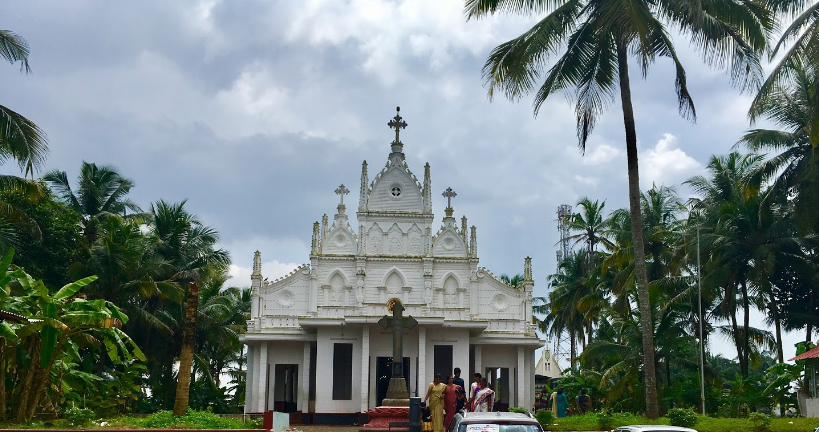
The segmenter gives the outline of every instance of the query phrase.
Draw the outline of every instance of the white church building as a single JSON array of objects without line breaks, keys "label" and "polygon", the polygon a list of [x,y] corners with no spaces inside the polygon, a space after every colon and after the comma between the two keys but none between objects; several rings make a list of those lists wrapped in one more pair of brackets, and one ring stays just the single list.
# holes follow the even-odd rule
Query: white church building
[{"label": "white church building", "polygon": [[254,255],[252,279],[252,308],[246,335],[241,336],[248,353],[245,413],[272,410],[289,413],[303,423],[336,424],[363,424],[368,410],[379,405],[385,396],[392,366],[392,330],[380,328],[377,320],[388,314],[387,303],[396,298],[419,324],[403,333],[404,372],[411,396],[423,397],[435,374],[450,375],[457,366],[468,384],[476,371],[486,376],[497,393],[496,408],[532,407],[535,384],[535,350],[543,345],[532,322],[532,271],[530,258],[521,259],[524,278],[522,286],[512,287],[479,265],[476,226],[468,227],[465,215],[458,225],[450,201],[456,195],[449,187],[444,194],[449,203],[441,224],[433,216],[430,165],[426,163],[422,182],[409,170],[398,133],[408,124],[397,114],[388,125],[396,130],[386,165],[370,182],[366,160],[362,165],[357,218],[351,225],[343,198],[349,191],[343,184],[335,191],[341,199],[331,225],[326,215],[313,226],[311,261],[284,277],[269,283],[262,275],[260,252]]}]

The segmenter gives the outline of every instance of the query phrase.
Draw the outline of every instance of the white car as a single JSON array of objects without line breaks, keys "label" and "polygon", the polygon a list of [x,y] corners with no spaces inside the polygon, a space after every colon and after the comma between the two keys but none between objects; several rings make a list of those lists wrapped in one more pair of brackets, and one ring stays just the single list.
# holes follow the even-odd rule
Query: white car
[{"label": "white car", "polygon": [[478,413],[462,411],[456,414],[450,426],[449,432],[544,432],[537,420],[529,414],[504,412]]},{"label": "white car", "polygon": [[698,432],[694,429],[688,428],[675,426],[659,425],[632,425],[630,426],[624,426],[614,429],[614,432]]}]

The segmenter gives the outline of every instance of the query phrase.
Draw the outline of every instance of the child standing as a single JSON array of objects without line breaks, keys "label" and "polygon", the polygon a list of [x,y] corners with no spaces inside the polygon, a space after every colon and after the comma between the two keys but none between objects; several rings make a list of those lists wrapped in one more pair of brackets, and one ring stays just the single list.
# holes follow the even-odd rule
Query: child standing
[{"label": "child standing", "polygon": [[422,432],[432,432],[433,430],[432,424],[431,411],[427,405],[423,402],[420,403],[421,410]]}]

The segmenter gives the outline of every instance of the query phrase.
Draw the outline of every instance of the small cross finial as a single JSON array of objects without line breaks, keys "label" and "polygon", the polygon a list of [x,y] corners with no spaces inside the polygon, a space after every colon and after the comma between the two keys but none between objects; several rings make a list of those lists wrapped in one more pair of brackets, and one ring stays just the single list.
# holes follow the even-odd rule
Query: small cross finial
[{"label": "small cross finial", "polygon": [[400,140],[399,137],[400,129],[405,129],[408,125],[402,118],[400,115],[400,107],[396,107],[397,114],[388,124],[389,127],[395,129],[396,136],[394,142],[399,144]]},{"label": "small cross finial", "polygon": [[448,201],[447,207],[451,209],[451,200],[452,198],[457,196],[457,193],[453,191],[451,187],[448,187],[442,195],[443,196],[447,198],[447,203]]},{"label": "small cross finial", "polygon": [[344,195],[349,194],[350,190],[349,189],[344,186],[346,185],[341,184],[335,191],[336,194],[340,196],[341,202],[340,200],[340,205],[344,205],[343,204]]}]

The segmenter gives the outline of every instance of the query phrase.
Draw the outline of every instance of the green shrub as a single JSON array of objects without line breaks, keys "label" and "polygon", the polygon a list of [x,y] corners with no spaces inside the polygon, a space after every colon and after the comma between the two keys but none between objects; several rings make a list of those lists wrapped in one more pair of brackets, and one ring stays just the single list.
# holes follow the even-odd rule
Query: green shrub
[{"label": "green shrub", "polygon": [[760,413],[753,413],[749,414],[749,419],[753,426],[753,430],[756,432],[763,432],[768,431],[771,423],[771,417],[767,415]]},{"label": "green shrub", "polygon": [[95,417],[95,413],[91,409],[85,408],[78,408],[75,407],[67,409],[63,414],[63,418],[70,424],[68,425],[76,427],[79,426],[85,426],[91,423]]},{"label": "green shrub", "polygon": [[614,428],[615,420],[611,413],[604,409],[596,414],[597,418],[597,424],[599,429],[605,431],[609,431]]},{"label": "green shrub", "polygon": [[554,421],[554,416],[551,410],[544,409],[540,409],[535,413],[535,417],[544,429],[548,430]]},{"label": "green shrub", "polygon": [[519,413],[527,413],[529,412],[528,409],[527,409],[523,407],[510,407],[509,409],[508,407],[508,412]]},{"label": "green shrub", "polygon": [[691,428],[695,426],[698,420],[697,414],[692,409],[675,408],[668,410],[667,416],[672,426],[677,426]]}]

